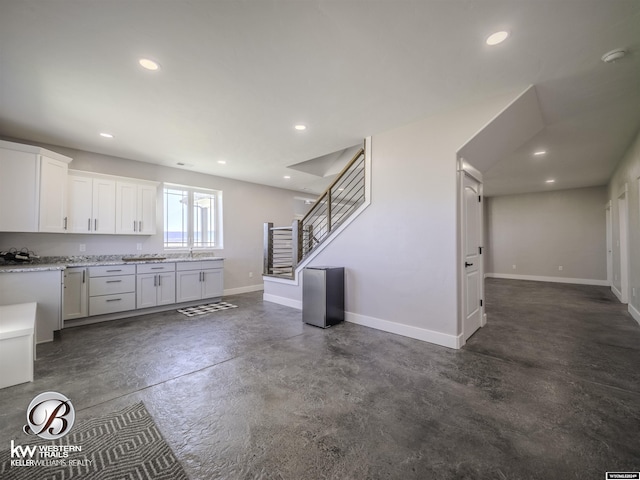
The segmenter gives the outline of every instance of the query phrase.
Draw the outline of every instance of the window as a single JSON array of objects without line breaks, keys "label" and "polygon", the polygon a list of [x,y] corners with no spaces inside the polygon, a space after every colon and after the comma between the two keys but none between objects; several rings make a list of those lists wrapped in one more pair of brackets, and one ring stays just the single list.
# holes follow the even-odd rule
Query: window
[{"label": "window", "polygon": [[164,189],[164,249],[200,249],[222,248],[221,218],[222,206],[222,192],[184,186],[165,184]]}]

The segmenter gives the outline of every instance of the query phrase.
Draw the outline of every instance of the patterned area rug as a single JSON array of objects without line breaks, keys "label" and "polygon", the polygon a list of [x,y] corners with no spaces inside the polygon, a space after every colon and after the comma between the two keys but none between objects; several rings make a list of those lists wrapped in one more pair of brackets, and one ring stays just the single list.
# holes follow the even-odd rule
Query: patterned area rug
[{"label": "patterned area rug", "polygon": [[[32,457],[21,457],[14,451],[6,450],[0,451],[0,478],[4,480],[37,480],[79,479],[87,480],[136,479],[180,480],[188,478],[181,465],[164,439],[142,401],[113,414],[74,425],[69,434],[57,440],[49,441],[40,439],[16,442],[20,447],[37,446],[38,449]],[[67,457],[57,458],[43,458],[39,447],[51,445],[70,445]]]},{"label": "patterned area rug", "polygon": [[177,311],[189,317],[233,308],[237,308],[237,306],[229,303],[222,302],[215,303],[179,309]]}]

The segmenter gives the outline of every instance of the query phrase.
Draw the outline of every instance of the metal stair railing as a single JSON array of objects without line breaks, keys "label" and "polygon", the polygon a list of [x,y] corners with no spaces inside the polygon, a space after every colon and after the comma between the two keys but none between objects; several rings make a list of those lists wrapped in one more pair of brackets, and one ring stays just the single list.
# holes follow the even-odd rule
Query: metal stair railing
[{"label": "metal stair railing", "polygon": [[361,206],[366,201],[365,182],[365,153],[362,147],[343,169],[326,190],[322,193],[302,220],[294,220],[290,227],[274,227],[272,223],[264,223],[264,258],[263,275],[293,279],[296,267],[321,244]]}]

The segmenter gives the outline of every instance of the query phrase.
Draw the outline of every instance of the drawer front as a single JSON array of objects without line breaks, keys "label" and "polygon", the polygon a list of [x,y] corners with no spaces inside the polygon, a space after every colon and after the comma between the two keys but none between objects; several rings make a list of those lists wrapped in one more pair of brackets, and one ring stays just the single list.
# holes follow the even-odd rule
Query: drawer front
[{"label": "drawer front", "polygon": [[135,276],[131,275],[120,275],[122,276],[99,277],[89,279],[89,293],[90,297],[100,296],[114,294],[135,292]]},{"label": "drawer front", "polygon": [[207,260],[209,261],[204,261],[200,262],[202,271],[203,270],[214,269],[219,269],[223,268],[224,265],[222,260]]},{"label": "drawer front", "polygon": [[89,267],[89,277],[98,277],[118,275],[134,275],[136,272],[136,265],[112,265],[110,266],[101,266]]},{"label": "drawer front", "polygon": [[171,272],[175,272],[175,263],[157,263],[155,264],[140,264],[136,266],[137,273],[140,274],[154,273]]},{"label": "drawer front", "polygon": [[223,268],[223,259],[218,260],[210,260],[198,261],[182,262],[176,263],[176,271],[180,271],[201,270],[208,269]]},{"label": "drawer front", "polygon": [[92,316],[131,310],[135,310],[135,293],[127,293],[123,294],[107,295],[97,297],[91,297],[89,300],[89,315]]},{"label": "drawer front", "polygon": [[176,271],[184,271],[199,270],[203,269],[201,267],[203,262],[197,261],[191,261],[187,262],[182,262],[176,263]]}]

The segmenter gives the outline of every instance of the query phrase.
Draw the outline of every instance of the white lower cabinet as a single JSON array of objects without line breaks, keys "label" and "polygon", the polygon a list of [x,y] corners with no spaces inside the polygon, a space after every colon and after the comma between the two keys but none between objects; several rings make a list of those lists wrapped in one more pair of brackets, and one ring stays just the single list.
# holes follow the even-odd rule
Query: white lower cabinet
[{"label": "white lower cabinet", "polygon": [[223,293],[223,264],[222,260],[211,260],[207,261],[180,262],[176,264],[176,301],[178,303],[205,299],[222,297]]},{"label": "white lower cabinet", "polygon": [[88,316],[88,288],[87,267],[69,267],[64,271],[63,309],[63,321],[79,318],[83,318]]},{"label": "white lower cabinet", "polygon": [[136,274],[136,309],[145,308],[163,305],[168,305],[176,302],[176,298],[175,263],[164,263],[162,264],[149,264],[137,265]]},{"label": "white lower cabinet", "polygon": [[135,309],[136,299],[135,265],[121,265],[116,266],[107,266],[89,267],[89,315],[93,316],[111,313],[115,313]]},{"label": "white lower cabinet", "polygon": [[136,310],[204,300],[217,300],[223,296],[223,259],[194,261],[151,263],[81,267],[68,267],[64,273],[63,320],[81,319],[85,317],[118,313],[117,318],[128,316],[126,312]]}]

